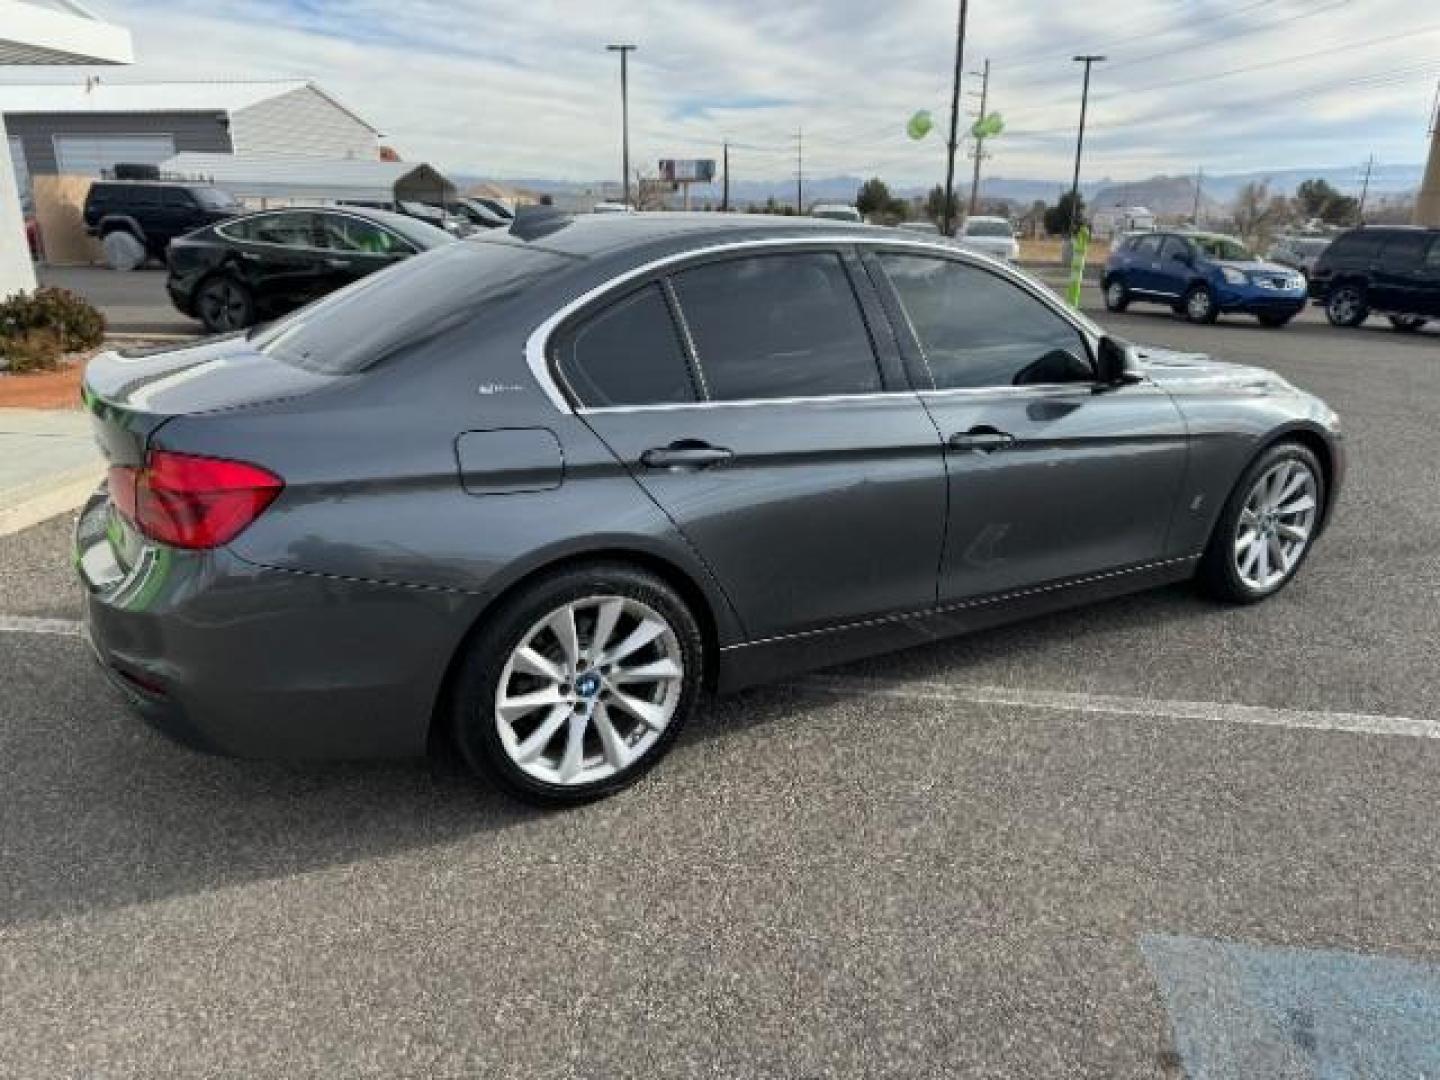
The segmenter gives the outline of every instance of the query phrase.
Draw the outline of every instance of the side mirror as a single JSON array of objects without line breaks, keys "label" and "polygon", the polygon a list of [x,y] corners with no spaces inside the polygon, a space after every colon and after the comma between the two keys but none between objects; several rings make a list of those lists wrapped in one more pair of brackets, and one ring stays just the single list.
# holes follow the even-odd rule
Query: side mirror
[{"label": "side mirror", "polygon": [[1096,375],[1097,389],[1106,389],[1137,381],[1137,376],[1132,368],[1130,360],[1130,345],[1122,340],[1106,335],[1100,339],[1097,351]]}]

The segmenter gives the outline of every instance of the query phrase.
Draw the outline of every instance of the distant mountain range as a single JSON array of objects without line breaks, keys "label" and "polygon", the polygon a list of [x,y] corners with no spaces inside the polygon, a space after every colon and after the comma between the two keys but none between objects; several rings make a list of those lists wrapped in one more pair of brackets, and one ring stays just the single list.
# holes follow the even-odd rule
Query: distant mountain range
[{"label": "distant mountain range", "polygon": [[[1302,181],[1319,176],[1344,193],[1358,194],[1364,169],[1356,166],[1314,166],[1203,176],[1201,205],[1211,212],[1227,206],[1246,183],[1267,181],[1273,194],[1291,194]],[[1177,176],[1156,176],[1145,180],[1119,181],[1108,178],[1081,182],[1082,193],[1090,206],[1139,205],[1161,214],[1188,214],[1194,205],[1194,174]],[[981,178],[981,199],[1003,200],[1025,208],[1038,199],[1051,204],[1070,188],[1066,180],[995,177]],[[461,187],[487,179],[509,186],[562,197],[618,197],[615,182],[575,182],[533,177],[500,179],[452,175]],[[731,182],[731,203],[740,208],[764,204],[769,198],[792,205],[795,198],[795,179],[735,179]],[[1376,165],[1370,180],[1371,195],[1406,195],[1418,189],[1424,169],[1420,164]],[[841,175],[804,178],[805,202],[852,202],[865,177]],[[692,205],[719,204],[722,186],[718,184],[695,186],[692,190]],[[901,198],[924,197],[930,185],[893,185],[892,192]],[[962,195],[968,191],[968,184],[961,186]]]}]

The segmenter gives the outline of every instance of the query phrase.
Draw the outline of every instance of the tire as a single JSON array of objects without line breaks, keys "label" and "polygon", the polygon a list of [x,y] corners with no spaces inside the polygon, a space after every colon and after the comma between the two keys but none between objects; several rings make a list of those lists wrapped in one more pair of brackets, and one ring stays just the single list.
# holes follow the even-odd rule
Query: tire
[{"label": "tire", "polygon": [[242,282],[223,272],[207,278],[195,292],[194,311],[209,333],[215,334],[228,333],[248,328],[256,322],[256,306],[250,289]]},{"label": "tire", "polygon": [[132,271],[143,265],[147,257],[147,251],[142,242],[131,233],[122,229],[115,229],[104,236],[101,241],[106,266],[112,270],[124,272]]},{"label": "tire", "polygon": [[1326,316],[1332,325],[1343,327],[1356,327],[1362,324],[1369,315],[1368,305],[1363,285],[1347,282],[1338,285],[1331,290],[1325,305]]},{"label": "tire", "polygon": [[1282,328],[1289,324],[1295,316],[1292,314],[1283,314],[1265,313],[1256,316],[1261,326],[1268,328]]},{"label": "tire", "polygon": [[[1298,442],[1284,441],[1267,448],[1245,469],[1222,510],[1196,576],[1204,591],[1216,599],[1235,604],[1252,604],[1274,596],[1294,578],[1312,549],[1325,504],[1325,473],[1312,450]],[[1305,532],[1303,542],[1283,530],[1287,528]],[[1309,480],[1300,479],[1302,471]]]},{"label": "tire", "polygon": [[1424,317],[1412,315],[1389,315],[1388,319],[1395,330],[1404,333],[1413,333],[1418,331],[1426,325],[1428,320]]},{"label": "tire", "polygon": [[1113,277],[1105,284],[1104,293],[1105,310],[1116,313],[1122,313],[1127,309],[1130,303],[1130,295],[1122,280],[1117,277]]},{"label": "tire", "polygon": [[1182,311],[1188,321],[1200,324],[1212,324],[1218,319],[1219,311],[1213,292],[1205,284],[1198,284],[1191,287],[1184,296],[1182,303]]},{"label": "tire", "polygon": [[[695,615],[673,588],[652,574],[621,564],[599,564],[559,572],[529,585],[489,616],[461,655],[451,698],[451,729],[460,754],[474,772],[514,797],[539,805],[576,805],[611,795],[635,783],[668,752],[695,708],[704,682],[705,646]],[[649,633],[655,635],[607,664],[606,656]],[[565,647],[565,627],[575,627],[575,646]],[[503,706],[529,697],[539,699],[531,704]],[[597,657],[595,634],[604,635]]]}]

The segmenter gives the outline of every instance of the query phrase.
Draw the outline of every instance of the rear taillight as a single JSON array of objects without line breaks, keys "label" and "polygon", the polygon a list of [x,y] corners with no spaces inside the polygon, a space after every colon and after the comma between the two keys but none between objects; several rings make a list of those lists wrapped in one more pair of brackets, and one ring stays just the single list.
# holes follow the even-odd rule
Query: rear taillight
[{"label": "rear taillight", "polygon": [[143,467],[112,467],[109,472],[109,491],[115,507],[145,535],[161,543],[181,548],[206,549],[225,544],[253,522],[279,495],[284,485],[282,479],[261,467],[242,462],[163,451],[151,451]]}]

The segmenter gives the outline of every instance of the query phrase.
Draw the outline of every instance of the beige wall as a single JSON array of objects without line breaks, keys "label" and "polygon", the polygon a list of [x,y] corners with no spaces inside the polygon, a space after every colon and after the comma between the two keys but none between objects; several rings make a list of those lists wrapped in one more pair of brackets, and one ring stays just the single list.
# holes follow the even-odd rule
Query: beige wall
[{"label": "beige wall", "polygon": [[1440,227],[1440,123],[1432,134],[1429,155],[1425,172],[1416,202],[1413,218],[1413,224],[1431,227]]},{"label": "beige wall", "polygon": [[85,234],[83,220],[83,205],[92,181],[90,177],[42,175],[33,177],[33,192],[44,257],[52,265],[85,265],[101,262],[100,244]]}]

